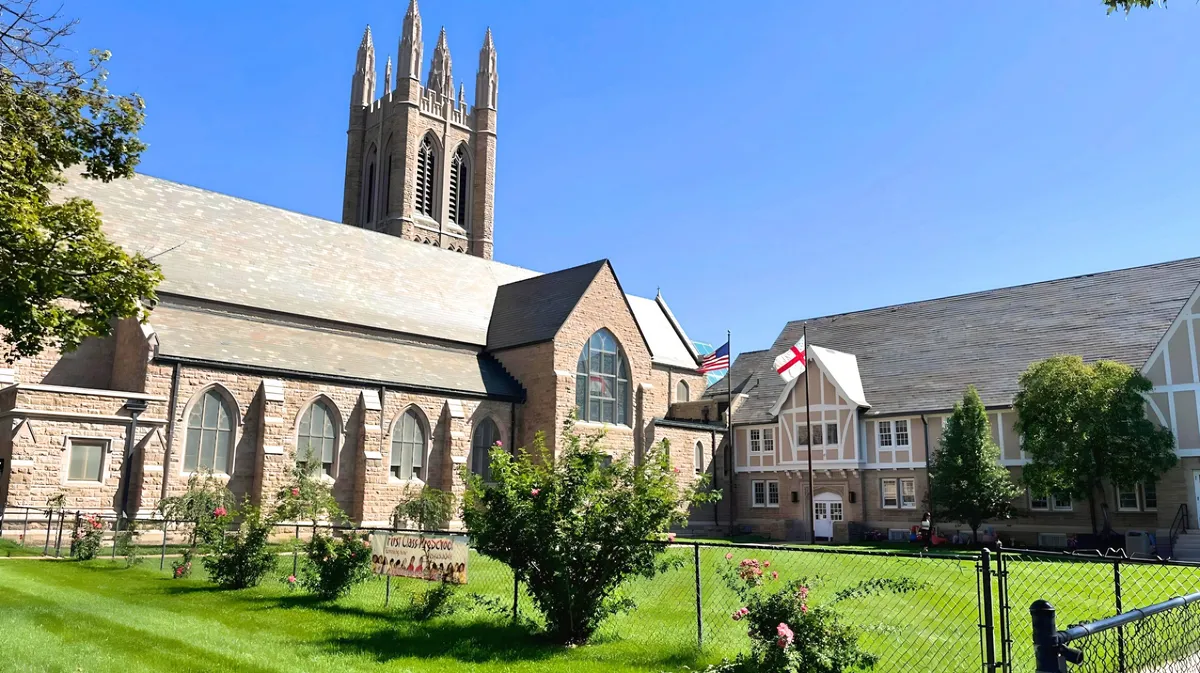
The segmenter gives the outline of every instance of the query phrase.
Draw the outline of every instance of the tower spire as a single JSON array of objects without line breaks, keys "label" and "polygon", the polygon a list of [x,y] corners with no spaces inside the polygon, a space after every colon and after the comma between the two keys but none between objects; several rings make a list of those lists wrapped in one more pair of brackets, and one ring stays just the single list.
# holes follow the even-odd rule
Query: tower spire
[{"label": "tower spire", "polygon": [[369,106],[374,99],[376,78],[375,55],[371,31],[368,24],[365,30],[357,52],[355,72],[352,79],[351,105],[355,107]]},{"label": "tower spire", "polygon": [[454,94],[451,63],[445,28],[443,26],[440,31],[439,38],[434,50],[428,80],[426,87],[430,90],[452,99]]},{"label": "tower spire", "polygon": [[458,94],[458,107],[461,111],[466,109],[465,86],[462,82],[460,82]]},{"label": "tower spire", "polygon": [[392,58],[389,56],[386,61],[383,90],[385,95],[392,90]]},{"label": "tower spire", "polygon": [[400,41],[397,62],[397,79],[407,78],[419,81],[423,51],[421,20],[416,0],[410,0],[403,24],[402,35]]},{"label": "tower spire", "polygon": [[496,109],[498,88],[497,55],[494,45],[490,26],[486,31],[484,43],[480,51],[475,97],[475,104],[476,108]]}]

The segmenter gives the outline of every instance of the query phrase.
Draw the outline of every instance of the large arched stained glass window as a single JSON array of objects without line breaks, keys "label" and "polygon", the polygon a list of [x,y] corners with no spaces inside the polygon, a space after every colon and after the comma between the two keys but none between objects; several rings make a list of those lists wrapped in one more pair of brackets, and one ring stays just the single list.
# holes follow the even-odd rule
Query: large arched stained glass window
[{"label": "large arched stained glass window", "polygon": [[629,374],[625,356],[612,333],[605,329],[601,329],[592,335],[580,354],[577,367],[576,403],[580,420],[603,423],[629,425]]},{"label": "large arched stained glass window", "polygon": [[233,418],[229,405],[221,394],[215,389],[210,388],[193,402],[188,418],[184,460],[184,472],[192,472],[198,469],[205,469],[217,473],[226,473],[230,471],[229,463],[231,454]]},{"label": "large arched stained glass window", "polygon": [[421,479],[422,470],[426,444],[426,435],[423,423],[416,411],[409,408],[397,422],[393,430],[390,461],[391,475],[400,480]]},{"label": "large arched stained glass window", "polygon": [[311,466],[315,463],[319,463],[324,474],[333,478],[337,437],[335,421],[336,413],[328,403],[323,400],[315,400],[306,410],[301,418],[297,436],[297,463]]},{"label": "large arched stained glass window", "polygon": [[486,481],[490,481],[490,450],[500,438],[497,425],[489,418],[484,418],[475,429],[472,442],[470,466],[472,472],[481,476]]}]

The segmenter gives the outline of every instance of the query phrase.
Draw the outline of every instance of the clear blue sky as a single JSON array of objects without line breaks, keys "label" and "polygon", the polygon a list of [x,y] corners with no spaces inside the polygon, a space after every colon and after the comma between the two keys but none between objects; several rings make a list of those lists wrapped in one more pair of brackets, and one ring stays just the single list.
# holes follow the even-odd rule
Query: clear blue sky
[{"label": "clear blue sky", "polygon": [[[608,256],[628,292],[652,297],[658,286],[693,338],[719,343],[733,329],[735,352],[770,346],[785,321],[1008,285],[1200,255],[1200,12],[1195,2],[1172,0],[1169,8],[1106,17],[1100,0],[1040,2],[725,2],[657,0],[484,2],[421,0],[428,56],[442,24],[447,28],[456,76],[472,95],[478,51],[486,25],[494,29],[500,69],[496,258],[545,272]],[[385,55],[394,54],[407,0],[347,2],[68,2],[65,10],[83,21],[72,45],[110,49],[113,90],[140,92],[148,102],[146,173],[337,220],[340,212],[350,75],[364,24],[373,26],[381,72]]]}]

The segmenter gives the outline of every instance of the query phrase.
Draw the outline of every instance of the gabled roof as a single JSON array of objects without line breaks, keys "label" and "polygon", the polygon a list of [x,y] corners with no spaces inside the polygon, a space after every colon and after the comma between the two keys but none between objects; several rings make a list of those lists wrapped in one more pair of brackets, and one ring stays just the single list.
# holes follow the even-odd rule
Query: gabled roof
[{"label": "gabled roof", "polygon": [[487,334],[487,349],[494,350],[552,340],[600,271],[608,264],[606,259],[500,286],[497,290]]},{"label": "gabled roof", "polygon": [[[1200,257],[1182,260],[811,319],[806,322],[809,341],[856,355],[865,394],[873,406],[869,415],[949,410],[969,385],[976,385],[986,406],[1008,406],[1018,388],[1016,379],[1031,363],[1058,354],[1076,354],[1087,360],[1112,359],[1140,368],[1200,281]],[[790,321],[747,379],[758,383],[735,415],[735,424],[772,421],[770,410],[785,384],[769,367],[774,357],[798,341],[805,321]],[[709,388],[723,393],[723,382]]]},{"label": "gabled roof", "polygon": [[695,370],[698,365],[697,360],[693,355],[694,347],[689,349],[690,342],[681,327],[674,320],[661,296],[653,300],[639,297],[626,296],[637,322],[641,327],[650,348],[652,363]]},{"label": "gabled roof", "polygon": [[733,394],[749,394],[759,387],[761,377],[772,376],[778,377],[771,366],[773,359],[768,350],[743,351],[735,359],[732,366],[726,375],[708,387],[704,393],[705,397],[724,397],[731,387]]},{"label": "gabled roof", "polygon": [[[811,359],[810,366],[817,366],[833,384],[842,396],[860,408],[867,408],[871,406],[865,398],[855,355],[826,348],[812,344],[807,349]],[[773,416],[778,414],[786,398],[800,379],[796,378],[787,383],[781,390],[769,413]]]}]

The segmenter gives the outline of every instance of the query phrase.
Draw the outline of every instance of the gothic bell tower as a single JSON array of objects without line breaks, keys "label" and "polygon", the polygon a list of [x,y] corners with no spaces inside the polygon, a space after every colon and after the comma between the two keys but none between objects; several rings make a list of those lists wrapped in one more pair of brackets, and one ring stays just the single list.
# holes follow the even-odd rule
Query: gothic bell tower
[{"label": "gothic bell tower", "polygon": [[464,85],[459,83],[456,97],[449,44],[442,28],[432,54],[427,80],[421,84],[423,45],[421,20],[416,0],[411,0],[404,21],[396,62],[394,87],[390,57],[387,62],[381,95],[376,97],[376,64],[372,33],[368,26],[359,46],[351,88],[342,220],[345,224],[367,228],[438,247],[490,259],[493,254],[493,218],[498,74],[496,67],[496,54],[490,29],[486,31],[479,58],[473,107],[467,104]]}]

